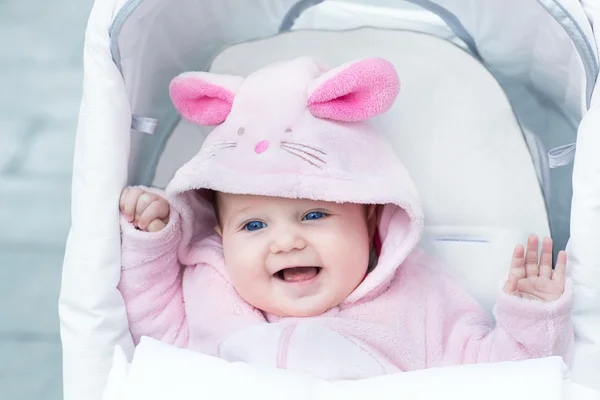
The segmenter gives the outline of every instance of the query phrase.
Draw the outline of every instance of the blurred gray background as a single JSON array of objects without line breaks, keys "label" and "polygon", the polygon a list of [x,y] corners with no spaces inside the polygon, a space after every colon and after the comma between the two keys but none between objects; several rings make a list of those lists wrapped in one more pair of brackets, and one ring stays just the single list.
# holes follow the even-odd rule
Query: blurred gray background
[{"label": "blurred gray background", "polygon": [[61,355],[57,306],[64,248],[70,222],[70,185],[73,148],[81,90],[82,70],[82,51],[85,29],[92,0],[0,0],[0,377],[0,400],[57,400],[62,398]]}]

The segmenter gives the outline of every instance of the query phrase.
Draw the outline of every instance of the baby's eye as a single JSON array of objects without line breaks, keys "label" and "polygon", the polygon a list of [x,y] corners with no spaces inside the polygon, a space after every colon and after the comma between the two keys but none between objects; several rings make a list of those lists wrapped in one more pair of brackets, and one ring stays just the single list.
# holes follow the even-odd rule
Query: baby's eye
[{"label": "baby's eye", "polygon": [[244,229],[248,231],[256,231],[265,228],[266,226],[267,225],[260,221],[250,221],[244,225]]},{"label": "baby's eye", "polygon": [[313,211],[315,212],[310,212],[306,214],[303,218],[303,220],[315,220],[320,219],[325,217],[326,215],[325,213],[321,212]]}]

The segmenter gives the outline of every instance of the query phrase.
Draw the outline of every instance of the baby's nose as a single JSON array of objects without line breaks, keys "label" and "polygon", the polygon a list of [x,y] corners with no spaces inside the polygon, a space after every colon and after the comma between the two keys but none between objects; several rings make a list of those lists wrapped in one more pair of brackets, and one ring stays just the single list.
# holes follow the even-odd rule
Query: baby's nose
[{"label": "baby's nose", "polygon": [[275,254],[280,253],[286,253],[290,252],[294,250],[303,250],[306,246],[306,242],[300,237],[296,235],[288,234],[281,234],[271,243],[270,248],[271,252]]},{"label": "baby's nose", "polygon": [[259,142],[258,142],[255,147],[255,152],[258,154],[260,154],[267,150],[269,146],[269,141],[267,140],[263,140]]}]

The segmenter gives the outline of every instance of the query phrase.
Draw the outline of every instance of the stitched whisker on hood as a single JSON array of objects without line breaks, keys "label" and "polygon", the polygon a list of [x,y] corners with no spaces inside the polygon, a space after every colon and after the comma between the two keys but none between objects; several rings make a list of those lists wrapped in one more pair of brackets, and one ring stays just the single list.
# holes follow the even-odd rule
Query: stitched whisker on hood
[{"label": "stitched whisker on hood", "polygon": [[283,149],[288,149],[296,151],[312,158],[324,164],[327,162],[324,160],[307,151],[302,149],[296,148],[292,146],[282,144],[280,147]]},{"label": "stitched whisker on hood", "polygon": [[322,150],[318,148],[301,143],[297,142],[286,141],[282,141],[281,144],[284,145],[292,145],[297,146],[315,151],[322,154],[323,155],[327,155],[327,153]]},{"label": "stitched whisker on hood", "polygon": [[234,143],[230,144],[225,144],[212,146],[204,150],[207,152],[216,152],[216,151],[225,149],[229,148],[233,148],[237,147],[237,144]]},{"label": "stitched whisker on hood", "polygon": [[237,146],[237,143],[235,142],[220,142],[222,143],[217,143],[211,146],[211,148],[217,148],[233,146]]},{"label": "stitched whisker on hood", "polygon": [[298,157],[299,158],[320,169],[322,169],[322,166],[319,165],[308,159],[302,155],[295,152],[295,150],[293,150],[290,148],[281,147],[284,151],[288,152],[288,153]]},{"label": "stitched whisker on hood", "polygon": [[237,146],[237,144],[231,144],[229,145],[216,147],[210,148],[206,151],[207,155],[209,159],[212,158],[218,154],[218,152],[223,150],[236,148]]}]

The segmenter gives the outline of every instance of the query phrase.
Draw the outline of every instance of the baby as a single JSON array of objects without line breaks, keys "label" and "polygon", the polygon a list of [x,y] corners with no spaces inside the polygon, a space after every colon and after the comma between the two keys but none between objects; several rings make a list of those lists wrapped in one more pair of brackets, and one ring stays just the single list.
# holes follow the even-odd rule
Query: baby
[{"label": "baby", "polygon": [[328,71],[312,59],[303,58],[267,66],[245,78],[205,73],[185,73],[174,79],[170,87],[173,103],[183,117],[197,124],[216,125],[197,155],[177,172],[166,191],[137,187],[124,189],[120,202],[122,233],[122,274],[119,288],[125,301],[131,332],[136,342],[143,335],[229,360],[306,372],[327,379],[353,379],[452,364],[500,361],[559,355],[570,361],[574,339],[570,318],[572,295],[566,275],[566,254],[560,252],[552,269],[552,241],[546,238],[538,261],[538,238],[532,234],[526,247],[516,246],[508,278],[494,308],[495,326],[484,310],[429,257],[417,248],[423,225],[421,205],[409,175],[381,134],[371,128],[367,120],[388,110],[400,91],[396,70],[385,59],[363,59]]}]

